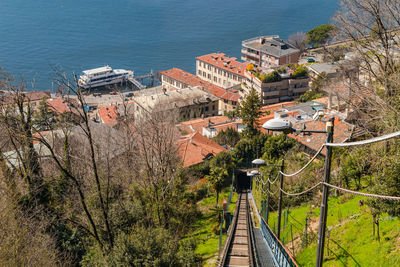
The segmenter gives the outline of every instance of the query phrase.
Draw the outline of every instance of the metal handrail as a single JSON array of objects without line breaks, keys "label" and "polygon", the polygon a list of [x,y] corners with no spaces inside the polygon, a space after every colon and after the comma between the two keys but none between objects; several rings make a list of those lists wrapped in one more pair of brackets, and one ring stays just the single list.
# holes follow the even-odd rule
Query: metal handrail
[{"label": "metal handrail", "polygon": [[250,245],[249,249],[250,257],[250,266],[260,266],[258,258],[258,256],[255,244],[255,238],[254,231],[253,222],[250,210],[250,204],[248,200],[248,194],[246,194],[247,204],[247,211],[248,217],[247,215],[248,231],[248,244]]},{"label": "metal handrail", "polygon": [[282,266],[284,267],[288,266],[293,267],[298,267],[297,263],[296,263],[294,258],[291,254],[275,235],[268,225],[265,221],[265,219],[261,217],[261,230],[263,235],[267,242],[268,246],[269,246],[274,257],[278,265],[278,266]]},{"label": "metal handrail", "polygon": [[222,256],[219,263],[219,266],[224,266],[228,254],[231,241],[234,234],[234,230],[236,227],[237,222],[240,208],[240,203],[241,197],[238,197],[237,202],[238,203],[236,206],[234,217],[232,222],[228,229],[228,231],[229,231],[225,242],[224,247],[222,251]]}]

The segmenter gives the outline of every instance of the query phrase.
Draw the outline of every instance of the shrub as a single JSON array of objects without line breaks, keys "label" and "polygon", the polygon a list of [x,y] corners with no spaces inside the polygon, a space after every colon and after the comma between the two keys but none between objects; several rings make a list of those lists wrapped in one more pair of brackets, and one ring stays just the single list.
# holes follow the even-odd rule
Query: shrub
[{"label": "shrub", "polygon": [[306,67],[302,65],[298,66],[294,72],[293,71],[292,77],[296,79],[297,78],[304,78],[308,77],[308,71]]},{"label": "shrub", "polygon": [[263,74],[260,79],[263,83],[276,82],[281,81],[282,79],[278,72],[276,71],[274,71],[268,74]]}]

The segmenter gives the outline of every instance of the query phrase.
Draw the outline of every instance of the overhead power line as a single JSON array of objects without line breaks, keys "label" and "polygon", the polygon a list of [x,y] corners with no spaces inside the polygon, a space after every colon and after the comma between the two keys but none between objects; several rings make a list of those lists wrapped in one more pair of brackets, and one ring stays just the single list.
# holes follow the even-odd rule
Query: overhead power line
[{"label": "overhead power line", "polygon": [[344,143],[324,143],[324,146],[339,147],[345,147],[362,145],[369,144],[386,140],[396,137],[400,136],[400,131],[396,132],[378,137],[366,140],[354,142]]},{"label": "overhead power line", "polygon": [[287,192],[282,189],[279,190],[283,191],[281,192],[289,196],[297,196],[305,194],[319,186],[319,185],[324,183],[320,182],[310,188],[298,193],[291,193]]},{"label": "overhead power line", "polygon": [[300,173],[301,172],[312,163],[312,162],[320,153],[324,147],[323,145],[322,145],[317,152],[310,160],[307,164],[305,164],[302,168],[295,172],[291,174],[286,174],[281,171],[280,172],[283,176],[290,177],[294,176]]},{"label": "overhead power line", "polygon": [[367,193],[356,191],[351,190],[339,187],[328,183],[322,182],[320,183],[324,184],[326,184],[325,185],[338,190],[353,194],[369,197],[385,199],[391,200],[395,200],[400,201],[400,197],[395,196],[391,196],[375,194]]}]

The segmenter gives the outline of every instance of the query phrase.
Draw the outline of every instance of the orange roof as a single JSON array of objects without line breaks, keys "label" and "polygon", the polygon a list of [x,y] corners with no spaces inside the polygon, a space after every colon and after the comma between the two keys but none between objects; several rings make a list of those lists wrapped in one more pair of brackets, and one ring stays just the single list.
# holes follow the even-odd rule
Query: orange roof
[{"label": "orange roof", "polygon": [[[51,95],[49,91],[41,91],[39,92],[20,92],[20,94],[23,98],[23,102],[34,101],[42,100],[42,99],[51,97]],[[11,94],[5,94],[1,96],[0,100],[0,104],[9,104],[14,103],[16,99],[15,100],[16,95],[13,93],[9,93]]]},{"label": "orange roof", "polygon": [[[307,130],[320,130],[324,131],[326,128],[326,123],[322,121],[324,121],[333,116],[335,117],[334,124],[334,133],[333,142],[337,143],[341,143],[346,141],[351,138],[352,132],[354,126],[343,121],[338,117],[334,115],[328,115],[321,121],[316,121],[312,120],[302,121],[296,124],[293,128],[298,129],[302,129],[304,124]],[[326,134],[315,134],[317,133],[309,134],[306,133],[302,134],[301,133],[296,135],[291,133],[289,136],[295,139],[302,144],[307,147],[316,152],[326,140]],[[321,154],[325,155],[326,148],[324,148],[321,153]]]},{"label": "orange roof", "polygon": [[283,102],[275,104],[263,106],[260,110],[264,112],[269,111],[272,113],[272,112],[277,111],[286,107],[293,106],[295,106],[297,103],[294,101],[290,102]]},{"label": "orange roof", "polygon": [[219,124],[230,121],[229,117],[223,116],[212,116],[214,117],[200,118],[191,120],[183,122],[177,125],[178,129],[186,131],[188,133],[192,133],[193,131],[195,132],[202,133],[204,127],[211,125]]},{"label": "orange roof", "polygon": [[207,91],[216,96],[223,99],[234,101],[238,101],[239,97],[239,93],[238,90],[227,90],[217,86],[209,82],[203,80],[198,77],[197,76],[185,71],[178,68],[168,69],[170,70],[161,71],[160,74],[169,77],[186,85],[187,86],[201,86]]},{"label": "orange roof", "polygon": [[212,128],[216,129],[217,132],[224,131],[230,128],[235,129],[233,130],[238,130],[238,125],[242,123],[241,119],[240,121],[233,121],[225,123],[222,123],[218,125],[212,126]]},{"label": "orange roof", "polygon": [[120,115],[117,109],[117,106],[111,106],[109,107],[105,107],[101,108],[98,110],[98,114],[102,122],[112,127],[113,126],[117,124],[117,119]]},{"label": "orange roof", "polygon": [[[70,107],[69,107],[67,102],[61,98],[56,98],[58,99],[48,100],[47,103],[49,106],[49,108],[59,114],[61,114],[65,112],[71,112],[71,111]],[[68,100],[71,101],[71,100],[72,99]]]},{"label": "orange roof", "polygon": [[320,98],[312,100],[313,101],[320,103],[327,104],[328,104],[329,99],[327,98],[329,97],[324,97]]},{"label": "orange roof", "polygon": [[200,56],[195,59],[197,59],[224,70],[233,73],[242,77],[245,78],[244,73],[249,63],[244,63],[237,61],[237,58],[233,57],[225,56],[225,54],[223,53],[211,53],[211,54]]},{"label": "orange roof", "polygon": [[198,164],[204,161],[208,156],[214,156],[220,152],[225,150],[227,150],[215,142],[205,137],[198,133],[194,133],[184,137],[178,141],[178,153],[181,158],[183,163],[183,167],[186,167]]}]

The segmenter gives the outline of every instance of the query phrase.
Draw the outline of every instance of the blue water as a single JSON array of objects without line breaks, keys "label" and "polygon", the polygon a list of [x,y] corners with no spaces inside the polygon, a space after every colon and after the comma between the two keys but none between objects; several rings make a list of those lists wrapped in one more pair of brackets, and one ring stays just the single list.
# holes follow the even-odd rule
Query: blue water
[{"label": "blue water", "polygon": [[337,8],[337,0],[230,0],[224,1],[216,0],[66,0],[0,0],[0,65],[8,71],[29,81],[34,80],[38,91],[52,88],[53,66],[61,66],[66,70],[79,72],[83,70],[108,64],[115,68],[133,69],[137,74],[177,67],[193,72],[195,68],[195,57],[203,54],[220,51],[240,58],[241,40],[261,35],[277,34],[284,38],[295,32],[308,30],[320,24],[329,23],[331,17]]}]

